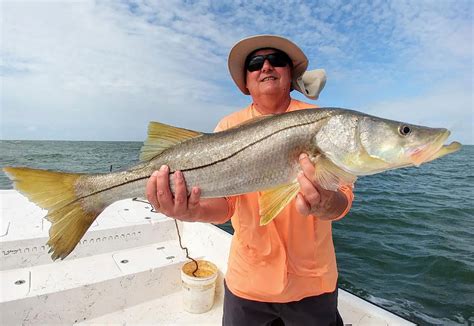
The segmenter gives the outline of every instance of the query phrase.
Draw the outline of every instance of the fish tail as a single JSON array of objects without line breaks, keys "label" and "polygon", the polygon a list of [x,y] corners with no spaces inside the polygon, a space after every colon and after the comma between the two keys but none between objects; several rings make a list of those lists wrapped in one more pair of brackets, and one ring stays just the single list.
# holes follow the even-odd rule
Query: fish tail
[{"label": "fish tail", "polygon": [[88,203],[86,197],[80,197],[76,190],[77,182],[89,176],[81,174],[66,173],[20,167],[6,167],[2,169],[13,182],[14,188],[40,207],[48,211],[46,219],[52,223],[49,233],[50,238],[47,244],[50,248],[49,252],[53,260],[63,259],[71,253],[87,230],[100,213],[104,210],[107,204],[103,203]]}]

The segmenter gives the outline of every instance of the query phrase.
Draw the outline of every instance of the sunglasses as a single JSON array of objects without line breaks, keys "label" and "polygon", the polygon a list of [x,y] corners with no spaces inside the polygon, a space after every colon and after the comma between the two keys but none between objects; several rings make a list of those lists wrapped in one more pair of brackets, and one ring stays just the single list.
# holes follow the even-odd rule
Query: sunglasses
[{"label": "sunglasses", "polygon": [[290,59],[285,53],[278,52],[265,55],[256,55],[251,57],[247,59],[246,65],[246,69],[250,72],[259,70],[263,67],[265,60],[268,60],[270,64],[274,67],[284,67],[288,64],[292,64]]}]

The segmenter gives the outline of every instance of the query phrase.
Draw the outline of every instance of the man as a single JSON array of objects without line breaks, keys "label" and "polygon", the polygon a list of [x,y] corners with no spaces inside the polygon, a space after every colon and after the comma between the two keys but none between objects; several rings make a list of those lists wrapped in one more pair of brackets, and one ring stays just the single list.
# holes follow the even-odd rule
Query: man
[{"label": "man", "polygon": [[[341,218],[349,211],[353,198],[352,188],[344,187],[335,192],[323,189],[313,181],[314,167],[307,155],[302,153],[300,159],[302,171],[298,176],[301,192],[273,221],[264,226],[259,226],[258,192],[226,198],[206,199],[200,200],[200,188],[193,187],[188,198],[183,173],[175,173],[175,196],[169,189],[169,171],[165,165],[148,180],[146,192],[148,199],[158,210],[168,216],[184,221],[223,223],[231,219],[234,230],[225,283],[223,325],[269,325],[277,323],[292,325],[341,325],[342,321],[337,311],[337,271],[331,226],[332,221]],[[268,35],[259,35],[242,40],[232,48],[228,61],[231,76],[241,91],[251,96],[252,102],[249,106],[222,119],[215,131],[225,130],[252,118],[268,114],[278,114],[316,106],[292,99],[289,92],[295,89],[315,100],[324,85],[325,80],[324,71],[305,72],[309,61],[299,47],[285,38]]]}]

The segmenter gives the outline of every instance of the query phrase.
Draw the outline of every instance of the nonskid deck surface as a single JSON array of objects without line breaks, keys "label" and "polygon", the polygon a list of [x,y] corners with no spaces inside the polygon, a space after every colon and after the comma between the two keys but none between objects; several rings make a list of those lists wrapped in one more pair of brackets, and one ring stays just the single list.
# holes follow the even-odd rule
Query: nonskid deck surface
[{"label": "nonskid deck surface", "polygon": [[[77,248],[63,261],[52,262],[46,246],[49,224],[43,217],[46,213],[13,190],[0,190],[1,216],[0,244],[1,248],[0,281],[0,324],[43,324],[52,323],[69,324],[74,323],[167,324],[220,325],[222,316],[223,283],[230,243],[230,235],[213,225],[200,223],[179,223],[183,244],[188,247],[191,257],[207,259],[216,264],[220,271],[217,282],[215,303],[211,311],[198,315],[185,312],[182,306],[180,268],[188,260],[180,247],[174,221],[160,214],[151,213],[149,204],[128,200],[116,202],[103,212],[83,238]],[[410,323],[390,313],[344,291],[339,291],[339,308],[346,324],[359,325],[409,325]]]}]

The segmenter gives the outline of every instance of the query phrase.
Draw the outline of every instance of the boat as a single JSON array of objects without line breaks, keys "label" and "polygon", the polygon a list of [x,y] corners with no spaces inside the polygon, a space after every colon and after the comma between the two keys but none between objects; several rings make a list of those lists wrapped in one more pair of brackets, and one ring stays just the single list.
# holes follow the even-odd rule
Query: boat
[{"label": "boat", "polygon": [[[96,220],[72,253],[62,261],[52,261],[46,245],[50,223],[43,218],[47,213],[13,190],[0,190],[1,218],[0,243],[1,254],[0,273],[0,321],[1,325],[76,324],[97,324],[220,325],[222,319],[223,285],[231,239],[231,234],[211,224],[177,222],[161,214],[152,212],[150,204],[144,201],[130,199],[118,201],[107,208]],[[189,260],[181,245],[187,248],[189,257],[210,261],[218,267],[214,304],[208,312],[195,314],[183,310],[181,268]],[[339,288],[339,310],[346,325],[415,325],[409,321],[344,290]]]}]

